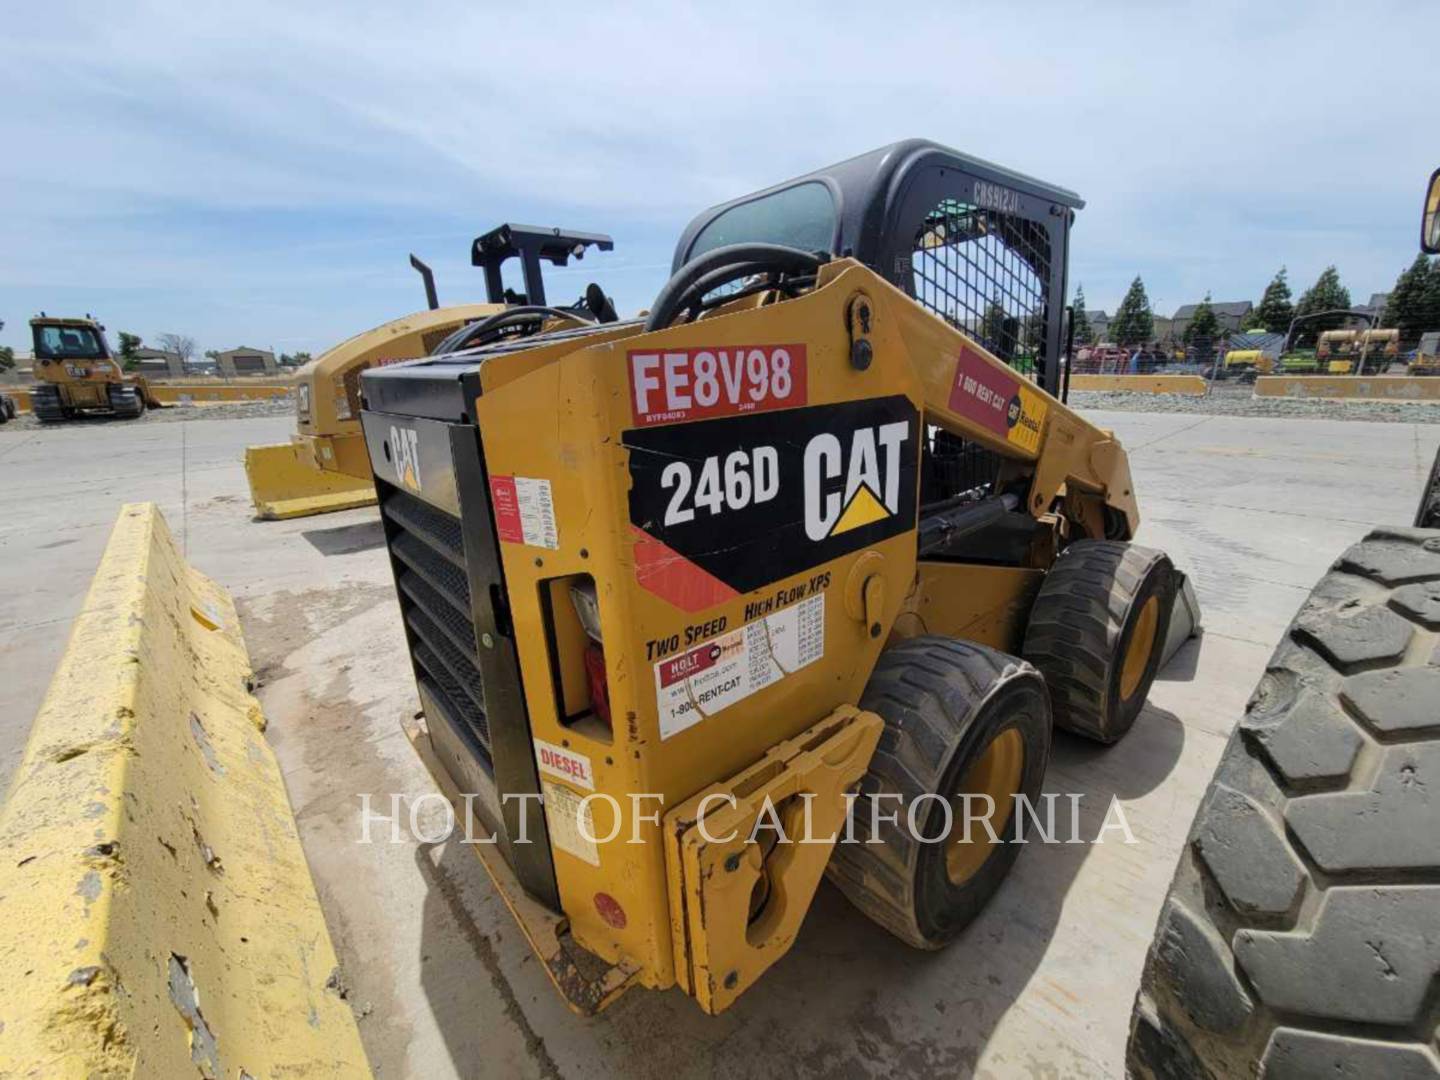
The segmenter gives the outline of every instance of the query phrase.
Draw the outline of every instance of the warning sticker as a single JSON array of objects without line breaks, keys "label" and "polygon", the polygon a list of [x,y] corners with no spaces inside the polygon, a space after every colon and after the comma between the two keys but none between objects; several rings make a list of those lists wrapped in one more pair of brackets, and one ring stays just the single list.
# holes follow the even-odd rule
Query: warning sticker
[{"label": "warning sticker", "polygon": [[592,838],[596,836],[590,805],[585,803],[583,796],[560,784],[541,780],[542,798],[550,840],[553,847],[568,853],[594,866],[600,866],[598,847]]},{"label": "warning sticker", "polygon": [[540,772],[569,780],[588,790],[594,790],[593,778],[589,757],[541,739],[535,738],[534,742],[537,764]]},{"label": "warning sticker", "polygon": [[1038,451],[1041,432],[1048,408],[1045,398],[1028,383],[1005,369],[997,368],[978,352],[963,345],[957,362],[955,378],[949,398],[949,407],[962,416],[981,425],[1015,445],[1032,453]]},{"label": "warning sticker", "polygon": [[663,740],[679,733],[824,656],[824,596],[823,592],[799,603],[711,639],[654,665],[660,733]]},{"label": "warning sticker", "polygon": [[515,476],[491,476],[490,481],[492,500],[498,538],[502,541],[552,549],[558,549],[558,539],[550,480]]}]

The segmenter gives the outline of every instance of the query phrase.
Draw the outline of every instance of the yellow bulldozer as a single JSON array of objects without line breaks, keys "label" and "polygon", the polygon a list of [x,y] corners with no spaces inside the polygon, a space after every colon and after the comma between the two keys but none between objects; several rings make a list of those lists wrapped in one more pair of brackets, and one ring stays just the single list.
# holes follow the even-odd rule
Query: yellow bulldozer
[{"label": "yellow bulldozer", "polygon": [[164,408],[142,376],[125,374],[110,348],[102,325],[92,317],[50,317],[43,312],[29,322],[32,330],[34,384],[29,392],[32,412],[39,421],[48,423],[72,419],[85,414],[103,414],[130,419],[141,417],[147,408]]},{"label": "yellow bulldozer", "polygon": [[[1194,596],[1165,554],[1130,544],[1140,517],[1124,448],[1060,400],[1064,284],[1076,194],[918,139],[899,143],[701,213],[680,238],[671,277],[643,319],[602,323],[537,311],[502,338],[455,340],[426,359],[360,373],[361,419],[424,717],[409,734],[468,827],[496,842],[476,847],[563,996],[578,1012],[595,1012],[628,986],[680,987],[711,1014],[724,1010],[789,949],[824,875],[882,928],[921,950],[952,942],[992,895],[1020,851],[1021,801],[1038,799],[1054,725],[1112,744],[1133,725],[1164,656],[1195,624]],[[984,339],[995,304],[1029,337],[1021,350]],[[1028,357],[1024,372],[999,359],[1001,349]]]},{"label": "yellow bulldozer", "polygon": [[[463,341],[463,331],[491,320],[479,333],[482,337],[508,334],[532,321],[546,302],[541,263],[565,267],[571,258],[582,258],[587,249],[613,250],[613,242],[608,235],[505,223],[473,240],[470,261],[484,270],[488,302],[440,307],[432,270],[412,254],[409,260],[425,282],[427,310],[404,316],[346,340],[302,367],[296,374],[297,430],[288,443],[248,447],[244,464],[258,518],[285,519],[373,504],[375,495],[359,422],[359,382],[362,371],[418,358]],[[592,290],[571,308],[555,312],[561,321],[616,318],[608,299]],[[519,259],[525,290],[522,294],[504,285],[504,268],[510,259]]]}]

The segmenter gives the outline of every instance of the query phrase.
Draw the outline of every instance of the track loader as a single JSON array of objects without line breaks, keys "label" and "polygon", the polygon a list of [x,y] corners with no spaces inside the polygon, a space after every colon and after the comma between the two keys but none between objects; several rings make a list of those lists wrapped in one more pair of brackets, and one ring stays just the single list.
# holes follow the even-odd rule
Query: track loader
[{"label": "track loader", "polygon": [[[488,303],[440,307],[431,269],[413,255],[410,263],[423,277],[429,308],[384,324],[342,342],[300,368],[296,375],[297,430],[288,443],[247,447],[244,463],[257,516],[263,519],[291,518],[373,504],[375,496],[359,422],[359,381],[362,371],[428,355],[442,347],[451,348],[464,329],[498,317],[502,330],[523,325],[546,305],[541,262],[564,267],[571,257],[580,258],[589,247],[610,251],[614,243],[607,235],[505,224],[473,240],[471,262],[485,271]],[[554,309],[555,326],[571,325],[573,320],[615,316],[605,297],[592,294],[567,310]],[[519,259],[526,292],[519,294],[504,285],[502,269],[509,259]],[[512,308],[522,314],[505,316]]]},{"label": "track loader", "polygon": [[[556,329],[534,318],[512,334],[361,374],[362,421],[423,714],[409,735],[480,844],[477,849],[560,991],[577,1012],[595,1012],[628,986],[680,987],[710,1013],[723,1011],[789,949],[823,875],[878,924],[913,947],[935,950],[956,938],[993,893],[1019,852],[1017,798],[1037,798],[1055,725],[1112,744],[1136,722],[1176,622],[1181,638],[1193,625],[1194,598],[1165,554],[1130,544],[1140,517],[1124,448],[1061,401],[1066,265],[1076,194],[918,139],[895,144],[701,213],[680,237],[671,278],[643,319]],[[989,831],[967,823],[987,803]],[[1024,376],[1000,357],[1025,358]]]},{"label": "track loader", "polygon": [[106,414],[130,420],[142,416],[146,408],[164,408],[143,376],[125,376],[106,339],[103,326],[91,316],[67,318],[47,316],[44,312],[30,321],[33,339],[33,373],[38,381],[30,389],[31,410],[37,419],[46,423],[73,419],[83,414]]}]

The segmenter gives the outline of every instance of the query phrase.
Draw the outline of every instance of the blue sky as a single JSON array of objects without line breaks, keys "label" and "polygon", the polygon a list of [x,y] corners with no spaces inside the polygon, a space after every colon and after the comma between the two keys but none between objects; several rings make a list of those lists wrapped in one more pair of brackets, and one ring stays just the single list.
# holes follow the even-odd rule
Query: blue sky
[{"label": "blue sky", "polygon": [[1216,299],[1254,299],[1282,263],[1298,291],[1333,261],[1358,302],[1388,287],[1415,253],[1422,185],[1440,159],[1433,85],[1435,3],[979,4],[598,5],[366,4],[59,3],[11,5],[0,50],[0,342],[29,350],[27,319],[37,312],[95,312],[111,331],[189,333],[206,349],[251,345],[317,352],[350,334],[424,305],[419,282],[405,258],[412,249],[436,268],[442,302],[482,298],[482,282],[467,262],[469,239],[505,219],[612,233],[617,248],[551,278],[551,299],[567,299],[598,279],[626,313],[645,307],[663,282],[678,231],[699,208],[906,136],[925,136],[1077,190],[1088,200],[1075,229],[1071,280],[1084,284],[1090,306],[1111,309],[1137,272],[1162,313],[1211,291]]}]

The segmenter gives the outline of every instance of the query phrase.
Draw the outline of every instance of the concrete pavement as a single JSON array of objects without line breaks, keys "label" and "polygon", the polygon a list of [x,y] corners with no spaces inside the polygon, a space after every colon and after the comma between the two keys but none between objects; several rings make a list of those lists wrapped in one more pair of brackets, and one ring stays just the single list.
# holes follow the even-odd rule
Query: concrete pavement
[{"label": "concrete pavement", "polygon": [[7,782],[121,502],[156,500],[194,565],[231,588],[238,600],[275,743],[370,1057],[380,1077],[753,1075],[781,1070],[804,1076],[951,1073],[1119,1076],[1132,996],[1175,859],[1213,765],[1273,646],[1305,594],[1336,554],[1373,524],[1408,523],[1440,435],[1440,425],[1096,412],[1129,448],[1144,520],[1141,541],[1167,550],[1197,584],[1208,630],[1164,671],[1132,735],[1109,751],[1059,735],[1046,789],[1081,793],[1080,836],[1093,841],[1115,796],[1138,842],[1039,846],[1026,852],[988,910],[953,948],[919,955],[877,930],[825,885],[794,950],[726,1015],[709,1019],[679,993],[633,992],[596,1020],[579,1021],[562,1006],[473,855],[460,845],[360,844],[362,795],[385,814],[390,792],[421,796],[433,788],[398,727],[417,708],[374,509],[290,522],[253,523],[240,459],[245,444],[287,439],[289,417],[152,424],[94,423],[0,435],[0,786]]}]

